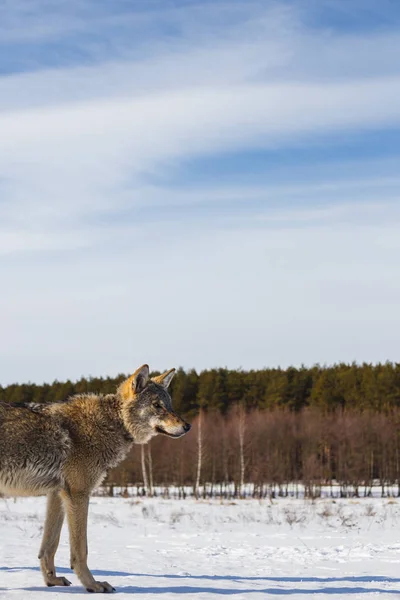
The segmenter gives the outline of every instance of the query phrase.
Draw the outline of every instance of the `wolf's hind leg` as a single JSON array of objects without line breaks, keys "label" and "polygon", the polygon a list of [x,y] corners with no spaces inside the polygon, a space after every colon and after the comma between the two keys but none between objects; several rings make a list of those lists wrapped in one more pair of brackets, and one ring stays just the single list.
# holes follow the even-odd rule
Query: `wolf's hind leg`
[{"label": "wolf's hind leg", "polygon": [[46,517],[41,547],[39,553],[40,564],[42,573],[47,586],[68,586],[72,584],[64,577],[57,577],[54,564],[54,558],[58,547],[64,516],[64,511],[61,499],[58,492],[50,492],[47,497],[47,504]]}]

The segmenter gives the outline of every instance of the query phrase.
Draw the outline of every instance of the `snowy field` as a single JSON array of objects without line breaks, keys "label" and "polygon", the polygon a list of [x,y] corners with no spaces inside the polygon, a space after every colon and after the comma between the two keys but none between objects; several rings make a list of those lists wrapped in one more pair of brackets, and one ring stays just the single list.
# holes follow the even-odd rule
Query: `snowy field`
[{"label": "snowy field", "polygon": [[[89,527],[89,565],[97,579],[110,581],[119,594],[131,594],[142,600],[160,597],[164,600],[188,598],[215,600],[223,596],[251,599],[285,596],[296,598],[364,598],[368,597],[393,598],[393,594],[400,594],[400,502],[395,499],[321,500],[278,499],[273,501],[242,500],[235,503],[212,501],[106,498],[96,497],[91,500]],[[64,598],[72,594],[74,598],[89,597],[69,568],[69,552],[65,526],[56,560],[58,571],[73,582],[70,588],[44,588],[36,556],[39,548],[45,509],[45,498],[0,500],[0,596],[2,600]]]}]

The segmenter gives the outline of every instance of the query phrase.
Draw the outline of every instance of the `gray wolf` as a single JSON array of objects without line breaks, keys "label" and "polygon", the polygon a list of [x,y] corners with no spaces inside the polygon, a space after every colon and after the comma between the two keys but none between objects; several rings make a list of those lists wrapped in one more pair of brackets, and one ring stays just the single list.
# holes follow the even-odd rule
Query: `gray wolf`
[{"label": "gray wolf", "polygon": [[95,581],[87,565],[87,520],[90,493],[103,479],[110,468],[117,465],[126,455],[133,444],[144,444],[158,433],[177,438],[189,431],[191,426],[173,412],[170,396],[167,389],[175,373],[172,369],[157,377],[149,379],[149,365],[143,365],[119,386],[115,394],[104,395],[86,394],[73,396],[61,403],[47,404],[14,405],[0,404],[0,492],[14,496],[47,495],[47,510],[42,541],[39,555],[41,570],[47,586],[66,586],[71,584],[65,577],[56,576],[54,561],[65,512],[69,530],[71,567],[88,592],[112,592],[116,590],[108,583]]}]

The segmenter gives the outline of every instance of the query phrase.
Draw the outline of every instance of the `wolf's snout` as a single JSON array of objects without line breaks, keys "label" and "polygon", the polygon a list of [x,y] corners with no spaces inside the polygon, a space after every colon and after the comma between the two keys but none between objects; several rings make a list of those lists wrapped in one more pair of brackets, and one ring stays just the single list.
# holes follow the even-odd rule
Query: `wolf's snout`
[{"label": "wolf's snout", "polygon": [[191,427],[192,426],[188,423],[185,423],[183,427],[186,434],[189,430],[190,432]]}]

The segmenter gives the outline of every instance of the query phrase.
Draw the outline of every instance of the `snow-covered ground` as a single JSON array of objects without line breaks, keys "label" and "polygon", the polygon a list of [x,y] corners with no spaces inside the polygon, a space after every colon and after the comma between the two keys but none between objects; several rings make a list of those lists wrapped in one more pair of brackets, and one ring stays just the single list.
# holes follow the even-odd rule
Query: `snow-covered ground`
[{"label": "snow-covered ground", "polygon": [[[110,581],[120,594],[134,594],[142,600],[161,596],[163,600],[189,598],[215,600],[223,595],[242,599],[275,598],[279,596],[323,598],[365,598],[371,595],[388,598],[400,593],[400,501],[392,499],[328,500],[309,501],[296,499],[280,499],[273,501],[242,500],[235,503],[212,501],[107,498],[95,497],[91,501],[89,531],[89,565],[97,579]],[[56,562],[59,574],[65,574],[74,584],[68,588],[44,588],[36,556],[39,547],[45,508],[45,498],[0,500],[0,598],[6,600],[63,598],[67,595],[88,597],[74,574],[70,573],[67,532],[64,528]]]}]

